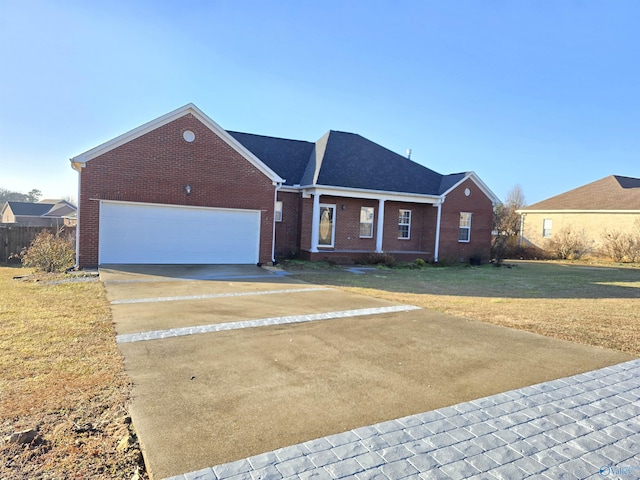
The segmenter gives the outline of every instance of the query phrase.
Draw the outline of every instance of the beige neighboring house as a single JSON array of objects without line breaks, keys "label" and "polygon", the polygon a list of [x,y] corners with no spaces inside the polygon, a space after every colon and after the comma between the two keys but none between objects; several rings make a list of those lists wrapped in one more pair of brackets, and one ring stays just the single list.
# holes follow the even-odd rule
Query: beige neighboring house
[{"label": "beige neighboring house", "polygon": [[533,246],[544,249],[546,241],[565,227],[569,227],[573,230],[583,230],[595,250],[600,246],[604,233],[617,231],[629,233],[636,227],[636,222],[640,222],[640,179],[616,175],[612,175],[596,181],[523,208],[517,211],[521,216],[521,240],[523,246]]},{"label": "beige neighboring house", "polygon": [[0,223],[7,224],[29,226],[56,227],[67,226],[75,226],[77,222],[77,207],[65,200],[59,199],[45,199],[36,203],[26,202],[16,202],[10,201],[5,203],[0,211]]}]

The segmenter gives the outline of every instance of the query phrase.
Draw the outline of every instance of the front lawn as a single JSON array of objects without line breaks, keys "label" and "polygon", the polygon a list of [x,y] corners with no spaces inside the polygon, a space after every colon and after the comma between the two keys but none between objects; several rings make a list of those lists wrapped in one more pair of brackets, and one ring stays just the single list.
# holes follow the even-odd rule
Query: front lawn
[{"label": "front lawn", "polygon": [[291,271],[297,277],[314,283],[331,285],[380,298],[411,304],[438,311],[590,345],[608,348],[640,356],[640,270],[636,268],[618,268],[539,262],[511,262],[506,266],[497,269],[493,265],[413,269],[365,269],[363,274],[354,274],[349,269],[337,268],[306,270],[298,265],[292,266]]},{"label": "front lawn", "polygon": [[[116,347],[114,330],[103,286],[97,279],[70,279],[63,276],[47,275],[20,280],[12,279],[30,272],[17,267],[0,267],[0,433],[3,440],[0,444],[0,478],[24,479],[39,478],[130,478],[144,475],[139,448],[125,406],[131,389],[123,370],[122,358]],[[29,430],[37,430],[37,436],[30,442],[9,442],[6,437]]]}]

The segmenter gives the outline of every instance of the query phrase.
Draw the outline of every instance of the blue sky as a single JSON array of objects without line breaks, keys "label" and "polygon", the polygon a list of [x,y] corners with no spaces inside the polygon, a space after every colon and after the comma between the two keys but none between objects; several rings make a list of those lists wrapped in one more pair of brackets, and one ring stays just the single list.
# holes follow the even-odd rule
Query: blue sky
[{"label": "blue sky", "polygon": [[224,129],[313,141],[330,129],[358,133],[398,153],[412,149],[412,159],[443,174],[474,170],[501,199],[519,183],[529,204],[612,174],[640,177],[640,3],[633,1],[495,1],[378,1],[374,0],[272,1],[0,1],[0,187],[25,192],[37,187],[46,197],[77,196],[77,177],[67,159],[192,101]]}]

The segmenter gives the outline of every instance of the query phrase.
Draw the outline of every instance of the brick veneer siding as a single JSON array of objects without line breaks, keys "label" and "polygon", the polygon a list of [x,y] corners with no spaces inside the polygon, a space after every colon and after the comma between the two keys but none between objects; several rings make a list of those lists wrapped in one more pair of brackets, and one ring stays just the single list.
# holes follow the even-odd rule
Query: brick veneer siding
[{"label": "brick veneer siding", "polygon": [[275,257],[281,259],[294,257],[298,254],[300,246],[300,233],[301,197],[299,193],[295,192],[278,192],[278,200],[283,202],[282,217],[282,222],[276,222],[276,226]]},{"label": "brick veneer siding", "polygon": [[[318,260],[343,257],[350,257],[356,259],[364,259],[368,253],[375,252],[376,247],[377,221],[379,213],[379,204],[377,200],[327,196],[323,195],[320,199],[321,204],[335,205],[335,236],[333,249],[320,247],[318,253],[311,253],[311,223],[313,204],[313,198],[302,199],[301,212],[301,236],[300,251],[303,258]],[[387,201],[385,205],[383,244],[383,251],[391,253],[398,258],[414,260],[419,257],[430,261],[433,257],[437,211],[431,204],[422,204]],[[360,207],[374,207],[374,230],[372,238],[360,238]],[[412,210],[411,235],[409,239],[398,239],[398,217],[400,209]]]},{"label": "brick veneer siding", "polygon": [[[491,253],[491,236],[493,217],[493,206],[490,199],[471,180],[467,180],[447,195],[445,201],[442,205],[439,258],[443,261],[454,262],[465,262],[474,257],[478,257],[485,261],[489,260]],[[470,242],[459,242],[459,218],[461,212],[472,212]],[[471,194],[467,197],[464,192],[468,188]]]},{"label": "brick veneer siding", "polygon": [[605,232],[618,231],[631,234],[636,228],[636,221],[640,221],[640,213],[622,213],[600,212],[570,213],[550,212],[546,213],[528,213],[524,214],[522,238],[524,246],[534,246],[544,250],[546,246],[547,238],[542,237],[543,225],[543,219],[552,219],[552,237],[566,227],[582,231],[588,243],[596,250],[602,246],[602,239]]},{"label": "brick veneer siding", "polygon": [[[259,261],[265,263],[271,261],[273,230],[274,188],[272,181],[192,115],[188,114],[87,162],[80,175],[80,210],[78,264],[82,267],[96,266],[98,262],[99,199],[150,203],[259,210],[261,214],[261,223]],[[190,143],[183,140],[183,133],[186,129],[195,132],[195,140]],[[193,189],[190,197],[185,194],[184,187],[188,183]]]}]

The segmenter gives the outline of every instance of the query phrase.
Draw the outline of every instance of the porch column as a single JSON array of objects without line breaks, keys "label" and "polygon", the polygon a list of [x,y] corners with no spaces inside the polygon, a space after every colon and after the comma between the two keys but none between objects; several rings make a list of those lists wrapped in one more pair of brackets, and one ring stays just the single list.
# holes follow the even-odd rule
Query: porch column
[{"label": "porch column", "polygon": [[434,252],[434,262],[438,262],[439,256],[440,228],[441,230],[441,209],[442,203],[438,201],[437,208],[437,213],[436,230]]},{"label": "porch column", "polygon": [[314,192],[313,197],[312,221],[311,230],[311,245],[310,252],[314,253],[318,252],[319,222],[319,205],[320,195]]},{"label": "porch column", "polygon": [[376,235],[376,253],[382,253],[383,251],[384,216],[385,199],[379,199],[378,216]]}]

